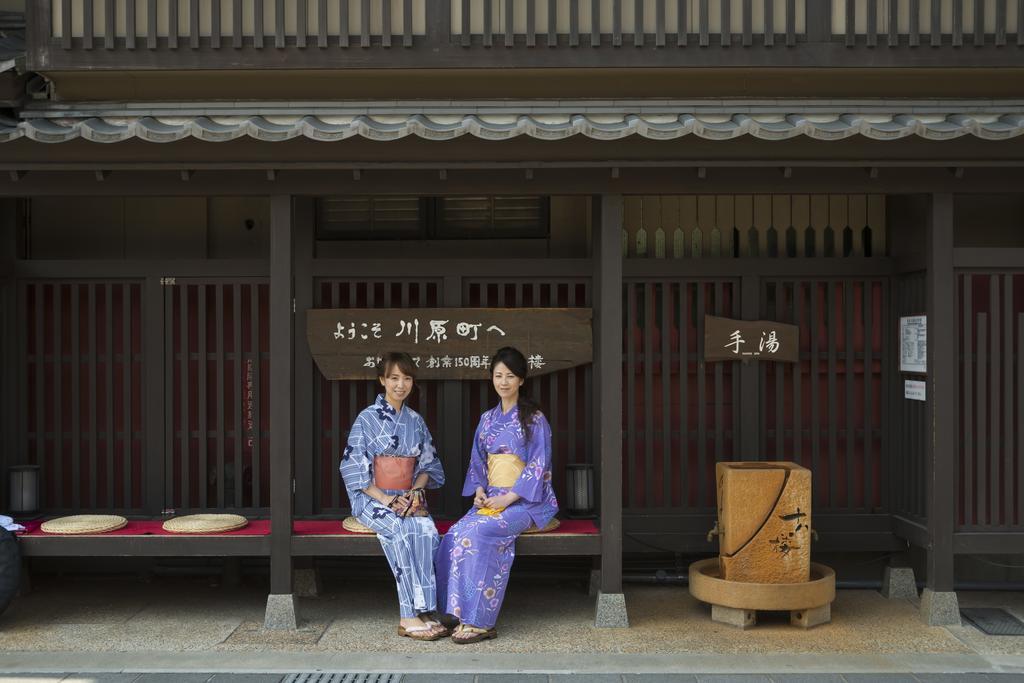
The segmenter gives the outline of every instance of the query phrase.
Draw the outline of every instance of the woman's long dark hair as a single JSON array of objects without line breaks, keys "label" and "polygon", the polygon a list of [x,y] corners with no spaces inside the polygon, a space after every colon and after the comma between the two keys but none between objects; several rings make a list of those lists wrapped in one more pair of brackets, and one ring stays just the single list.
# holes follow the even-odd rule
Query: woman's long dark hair
[{"label": "woman's long dark hair", "polygon": [[[500,363],[504,364],[513,374],[525,381],[528,373],[528,362],[521,352],[513,347],[502,347],[494,355],[491,360],[491,369],[492,377],[495,366]],[[534,417],[540,410],[539,404],[524,393],[524,387],[520,387],[517,403],[519,421],[525,435],[526,442],[529,442],[531,435],[530,427]]]}]

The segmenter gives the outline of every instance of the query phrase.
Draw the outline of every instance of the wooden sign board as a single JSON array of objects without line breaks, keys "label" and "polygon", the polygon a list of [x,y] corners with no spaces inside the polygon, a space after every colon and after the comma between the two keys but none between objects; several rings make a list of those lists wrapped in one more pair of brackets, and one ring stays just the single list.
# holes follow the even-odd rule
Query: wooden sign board
[{"label": "wooden sign board", "polygon": [[743,321],[707,315],[705,316],[704,361],[743,360],[797,362],[799,358],[799,328],[793,325],[769,321]]},{"label": "wooden sign board", "polygon": [[376,379],[376,363],[381,354],[392,351],[409,353],[418,365],[417,379],[484,379],[489,377],[490,358],[502,346],[514,346],[527,358],[529,375],[542,375],[592,362],[592,310],[584,308],[469,308],[393,309],[312,309],[307,312],[307,338],[314,361],[326,379]]}]

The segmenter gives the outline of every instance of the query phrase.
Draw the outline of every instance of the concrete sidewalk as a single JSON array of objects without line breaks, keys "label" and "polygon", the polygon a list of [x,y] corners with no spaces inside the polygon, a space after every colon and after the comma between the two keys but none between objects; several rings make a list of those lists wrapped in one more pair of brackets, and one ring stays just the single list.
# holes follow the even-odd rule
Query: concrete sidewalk
[{"label": "concrete sidewalk", "polygon": [[[146,674],[168,672],[204,675],[244,673],[284,675],[303,672],[366,672],[434,674],[451,681],[454,674],[583,675],[611,674],[613,681],[621,674],[772,674],[866,674],[875,678],[904,673],[935,674],[1024,674],[1024,637],[988,637],[970,626],[927,627],[919,619],[916,606],[908,601],[887,601],[874,591],[840,591],[833,608],[833,623],[807,631],[788,625],[788,615],[767,615],[755,629],[742,631],[711,622],[709,608],[693,600],[683,586],[626,586],[631,629],[594,629],[593,603],[581,581],[513,579],[496,640],[463,647],[446,640],[425,644],[396,636],[396,600],[392,581],[363,579],[329,582],[323,597],[300,600],[301,628],[296,631],[265,631],[261,625],[267,590],[259,579],[230,590],[208,579],[112,577],[37,577],[34,592],[16,601],[0,619],[0,674],[89,672]],[[1024,593],[962,593],[962,605],[1001,605],[1024,618]]]},{"label": "concrete sidewalk", "polygon": [[962,683],[1019,683],[1024,680],[1024,675],[1010,674],[929,674],[907,675],[853,674],[769,675],[756,674],[744,675],[716,674],[580,674],[552,675],[530,674],[408,674],[404,675],[340,674],[281,675],[273,674],[163,674],[103,674],[29,675],[0,678],[0,683],[250,683]]}]

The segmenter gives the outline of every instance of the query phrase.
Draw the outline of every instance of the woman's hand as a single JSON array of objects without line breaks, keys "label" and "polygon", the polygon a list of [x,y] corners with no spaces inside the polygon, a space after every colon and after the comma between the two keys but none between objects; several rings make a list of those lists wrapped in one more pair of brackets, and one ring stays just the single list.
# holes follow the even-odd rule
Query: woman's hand
[{"label": "woman's hand", "polygon": [[483,501],[482,507],[486,507],[492,509],[504,509],[518,501],[520,497],[519,495],[512,492],[490,497],[486,497]]},{"label": "woman's hand", "polygon": [[475,491],[473,502],[474,507],[479,508],[485,507],[485,502],[487,498],[485,490],[481,487],[477,487]]}]

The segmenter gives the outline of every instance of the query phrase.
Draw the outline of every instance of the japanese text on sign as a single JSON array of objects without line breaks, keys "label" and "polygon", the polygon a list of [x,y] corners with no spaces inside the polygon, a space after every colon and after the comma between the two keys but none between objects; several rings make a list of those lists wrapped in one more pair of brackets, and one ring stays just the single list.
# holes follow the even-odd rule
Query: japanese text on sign
[{"label": "japanese text on sign", "polygon": [[769,321],[746,321],[729,319],[715,316],[705,316],[704,361],[739,360],[745,361],[756,360],[795,362],[799,359],[799,329],[793,325]]}]

